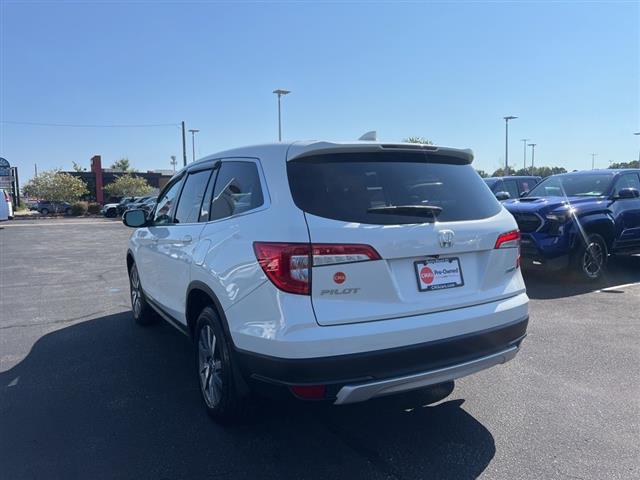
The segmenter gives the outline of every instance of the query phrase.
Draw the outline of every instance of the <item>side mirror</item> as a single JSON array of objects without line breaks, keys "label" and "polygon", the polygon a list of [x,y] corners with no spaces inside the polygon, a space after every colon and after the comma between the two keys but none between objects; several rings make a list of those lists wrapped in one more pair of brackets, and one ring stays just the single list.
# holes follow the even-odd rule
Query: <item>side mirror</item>
[{"label": "side mirror", "polygon": [[624,199],[628,199],[639,198],[640,196],[640,192],[638,189],[632,188],[624,188],[619,190],[617,198]]},{"label": "side mirror", "polygon": [[528,190],[524,190],[526,191],[522,191],[520,194],[520,196],[521,198],[527,196],[529,192]]},{"label": "side mirror", "polygon": [[128,210],[124,212],[122,219],[124,224],[129,227],[136,228],[142,227],[146,225],[148,221],[147,216],[145,211],[140,209],[136,209],[134,210]]},{"label": "side mirror", "polygon": [[505,191],[499,191],[501,192],[496,192],[495,195],[498,200],[501,201],[507,200],[511,198],[509,193]]}]

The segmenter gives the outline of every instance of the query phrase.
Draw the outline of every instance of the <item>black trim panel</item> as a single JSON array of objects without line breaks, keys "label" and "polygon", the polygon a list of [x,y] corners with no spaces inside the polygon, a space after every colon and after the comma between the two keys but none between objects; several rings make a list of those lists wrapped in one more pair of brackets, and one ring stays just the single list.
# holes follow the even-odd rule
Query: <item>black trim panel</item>
[{"label": "black trim panel", "polygon": [[186,336],[190,336],[187,327],[180,322],[176,320],[159,306],[157,302],[154,301],[145,294],[145,299],[154,310],[166,321]]}]

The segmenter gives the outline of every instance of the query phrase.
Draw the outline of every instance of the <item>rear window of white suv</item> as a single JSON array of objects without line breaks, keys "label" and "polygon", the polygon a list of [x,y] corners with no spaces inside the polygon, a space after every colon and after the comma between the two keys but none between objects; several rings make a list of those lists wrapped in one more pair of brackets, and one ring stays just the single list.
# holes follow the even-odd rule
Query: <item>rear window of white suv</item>
[{"label": "rear window of white suv", "polygon": [[501,206],[470,164],[461,163],[461,159],[440,154],[417,152],[355,152],[318,155],[289,161],[287,165],[289,183],[294,201],[299,208],[308,213],[318,216],[342,221],[382,225],[476,220],[490,217],[499,213]]}]

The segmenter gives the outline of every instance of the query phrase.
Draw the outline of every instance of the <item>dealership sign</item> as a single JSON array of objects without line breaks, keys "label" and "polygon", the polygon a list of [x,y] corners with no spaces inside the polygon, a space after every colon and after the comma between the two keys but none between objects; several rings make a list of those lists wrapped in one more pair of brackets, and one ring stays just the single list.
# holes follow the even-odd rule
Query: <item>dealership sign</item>
[{"label": "dealership sign", "polygon": [[11,176],[11,171],[9,162],[5,159],[1,157],[0,158],[0,177],[5,176]]},{"label": "dealership sign", "polygon": [[0,156],[0,188],[6,189],[11,188],[13,179],[12,177],[10,163],[5,159]]}]

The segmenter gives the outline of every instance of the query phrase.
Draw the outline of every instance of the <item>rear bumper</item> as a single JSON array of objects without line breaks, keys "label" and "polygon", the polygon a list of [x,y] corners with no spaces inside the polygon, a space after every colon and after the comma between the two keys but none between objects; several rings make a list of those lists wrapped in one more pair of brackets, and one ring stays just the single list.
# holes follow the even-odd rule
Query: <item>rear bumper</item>
[{"label": "rear bumper", "polygon": [[335,400],[335,404],[362,401],[374,397],[422,387],[455,379],[509,360],[515,356],[522,341],[526,335],[528,316],[505,325],[458,336],[419,344],[368,352],[317,358],[291,359],[272,357],[239,350],[235,352],[243,375],[258,389],[274,391],[273,387],[285,387],[293,385],[327,385],[326,400]]}]

